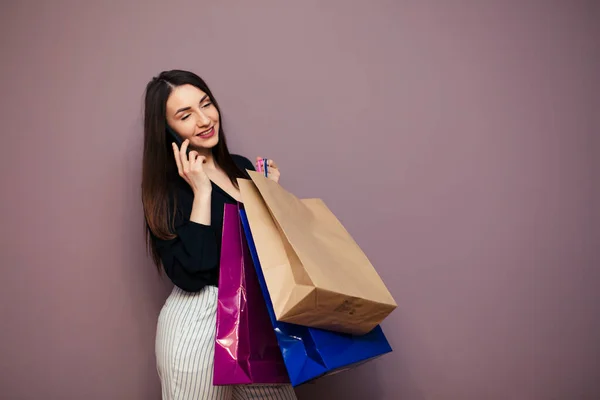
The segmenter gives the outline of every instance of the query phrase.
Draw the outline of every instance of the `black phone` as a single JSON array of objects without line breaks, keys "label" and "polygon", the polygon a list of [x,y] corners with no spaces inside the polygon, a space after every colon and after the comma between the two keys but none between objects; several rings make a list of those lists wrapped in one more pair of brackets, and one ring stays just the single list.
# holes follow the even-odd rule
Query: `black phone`
[{"label": "black phone", "polygon": [[[178,147],[179,148],[181,148],[183,141],[179,135],[167,124],[166,126],[166,130],[169,134],[174,140]],[[190,149],[188,144],[188,146],[186,150],[186,154],[189,156]]]}]

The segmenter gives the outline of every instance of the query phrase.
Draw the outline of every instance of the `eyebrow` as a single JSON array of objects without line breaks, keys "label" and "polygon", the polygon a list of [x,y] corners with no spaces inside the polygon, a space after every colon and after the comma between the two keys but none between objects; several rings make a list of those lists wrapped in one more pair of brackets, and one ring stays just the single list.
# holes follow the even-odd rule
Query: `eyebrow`
[{"label": "eyebrow", "polygon": [[[187,106],[189,107],[186,107],[178,109],[174,115],[176,115],[180,113],[181,112],[186,111],[191,109],[191,107]],[[200,103],[204,102],[208,97],[208,96],[206,93],[201,99],[199,102]]]}]

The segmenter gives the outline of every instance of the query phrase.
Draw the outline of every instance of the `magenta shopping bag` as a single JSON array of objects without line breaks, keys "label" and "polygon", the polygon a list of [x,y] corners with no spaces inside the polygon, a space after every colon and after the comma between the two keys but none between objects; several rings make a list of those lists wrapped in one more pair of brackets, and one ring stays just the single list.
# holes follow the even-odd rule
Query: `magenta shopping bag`
[{"label": "magenta shopping bag", "polygon": [[225,204],[223,223],[218,300],[213,385],[251,384],[281,384],[290,382],[280,349],[272,326],[240,220],[240,205]]}]

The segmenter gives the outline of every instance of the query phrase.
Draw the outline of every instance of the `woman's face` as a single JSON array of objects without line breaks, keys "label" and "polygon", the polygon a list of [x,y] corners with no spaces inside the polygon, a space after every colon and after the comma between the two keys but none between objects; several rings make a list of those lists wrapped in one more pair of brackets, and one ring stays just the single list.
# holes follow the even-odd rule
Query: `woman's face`
[{"label": "woman's face", "polygon": [[171,93],[166,103],[167,122],[184,140],[189,139],[191,147],[209,149],[215,146],[218,142],[220,118],[218,111],[206,93],[192,85],[183,85],[175,88]]}]

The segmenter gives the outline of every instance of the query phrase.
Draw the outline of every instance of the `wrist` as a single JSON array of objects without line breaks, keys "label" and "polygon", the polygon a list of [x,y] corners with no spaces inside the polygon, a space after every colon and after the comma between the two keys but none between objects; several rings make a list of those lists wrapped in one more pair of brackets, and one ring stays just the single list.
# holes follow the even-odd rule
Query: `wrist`
[{"label": "wrist", "polygon": [[211,199],[212,191],[212,187],[207,190],[203,189],[194,191],[194,201],[199,201],[201,202],[208,201]]},{"label": "wrist", "polygon": [[194,192],[194,198],[190,217],[190,221],[205,225],[211,225],[211,190],[204,190],[200,191]]}]

